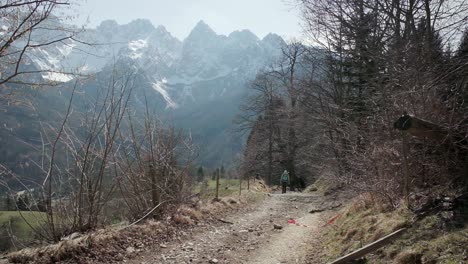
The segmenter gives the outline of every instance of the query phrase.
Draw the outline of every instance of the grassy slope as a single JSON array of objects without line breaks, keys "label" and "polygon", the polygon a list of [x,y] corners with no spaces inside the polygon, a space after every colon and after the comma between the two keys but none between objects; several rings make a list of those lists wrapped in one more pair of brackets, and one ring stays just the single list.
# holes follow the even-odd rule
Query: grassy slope
[{"label": "grassy slope", "polygon": [[0,226],[8,225],[10,221],[14,222],[16,226],[23,230],[26,232],[32,231],[30,227],[27,223],[29,223],[33,227],[37,227],[42,224],[43,224],[46,217],[45,213],[41,212],[36,212],[24,211],[20,212],[16,211],[0,211]]},{"label": "grassy slope", "polygon": [[[237,179],[220,179],[219,184],[220,184],[219,189],[219,196],[222,197],[229,196],[235,194],[239,192],[239,180]],[[201,193],[202,197],[205,198],[213,198],[215,197],[216,187],[216,181],[211,179],[207,181],[208,185],[206,189],[202,188],[203,183],[201,183],[197,184],[194,188],[194,193]],[[244,189],[244,185],[243,183],[243,187]]]},{"label": "grassy slope", "polygon": [[5,245],[1,244],[2,250],[8,249],[11,246],[8,246],[10,239],[9,233],[12,233],[17,237],[14,239],[17,246],[27,245],[34,241],[35,237],[35,233],[32,228],[39,229],[43,225],[46,218],[45,213],[24,211],[23,212],[13,211],[0,211],[0,235],[2,240]]},{"label": "grassy slope", "polygon": [[[468,226],[455,228],[446,226],[442,228],[443,222],[439,216],[433,215],[413,224],[404,235],[394,242],[367,256],[369,263],[395,263],[403,264],[417,263],[419,259],[424,263],[467,263],[468,259]],[[340,211],[339,217],[327,230],[324,243],[326,253],[323,257],[324,262],[327,262],[361,247],[382,237],[408,224],[413,217],[412,213],[403,209],[392,211],[382,207],[379,203],[369,201],[369,198],[360,197],[352,202],[344,209]]]}]

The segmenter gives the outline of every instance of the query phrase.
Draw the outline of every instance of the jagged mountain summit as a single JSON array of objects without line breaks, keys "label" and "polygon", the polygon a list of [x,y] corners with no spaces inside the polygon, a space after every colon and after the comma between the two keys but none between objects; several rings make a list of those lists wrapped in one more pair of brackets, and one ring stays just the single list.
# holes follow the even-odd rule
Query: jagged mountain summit
[{"label": "jagged mountain summit", "polygon": [[[41,70],[54,70],[55,72],[42,74],[42,79],[63,82],[71,81],[74,76],[65,72],[77,72],[94,75],[94,79],[105,78],[116,65],[129,67],[140,76],[138,88],[134,92],[134,100],[144,107],[143,102],[147,101],[157,114],[171,118],[175,125],[189,131],[201,148],[200,158],[203,164],[216,165],[229,160],[240,150],[242,142],[238,139],[233,139],[231,132],[232,122],[241,101],[247,90],[248,81],[254,77],[258,70],[276,60],[281,54],[281,47],[286,44],[281,37],[272,33],[261,39],[248,30],[235,31],[226,36],[218,34],[204,21],[198,22],[187,37],[182,41],[173,36],[164,26],[154,26],[149,20],[138,19],[122,26],[112,20],[104,21],[94,29],[88,29],[77,36],[76,40],[67,40],[33,50],[29,56],[31,64]],[[91,82],[86,89],[90,92],[90,87],[98,87]]]},{"label": "jagged mountain summit", "polygon": [[[30,57],[39,69],[53,69],[57,71],[93,73],[99,72],[107,65],[114,63],[118,59],[127,58],[131,64],[150,75],[162,96],[168,98],[167,94],[182,92],[192,100],[194,95],[186,91],[163,91],[175,85],[181,85],[186,88],[200,82],[217,79],[229,76],[239,78],[247,78],[251,77],[268,62],[279,56],[284,41],[278,35],[270,34],[261,40],[254,34],[248,30],[236,31],[227,36],[219,35],[203,21],[198,22],[186,39],[180,41],[169,33],[164,26],[154,27],[149,20],[138,19],[122,26],[111,20],[104,21],[97,27],[84,32],[78,37],[83,43],[70,40],[42,49],[36,49]],[[44,75],[43,78],[59,81],[69,81],[72,76],[61,75]],[[173,108],[182,103],[174,104],[172,99],[167,101],[167,107]],[[211,91],[210,98],[215,95],[217,91]],[[217,94],[221,94],[224,89],[220,87]],[[178,98],[185,102],[187,97]],[[173,97],[181,97],[176,93]]]}]

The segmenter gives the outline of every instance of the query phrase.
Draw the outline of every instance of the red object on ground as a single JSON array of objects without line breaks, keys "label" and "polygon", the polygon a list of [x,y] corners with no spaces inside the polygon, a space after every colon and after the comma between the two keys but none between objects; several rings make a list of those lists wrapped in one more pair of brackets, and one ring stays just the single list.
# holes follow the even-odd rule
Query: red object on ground
[{"label": "red object on ground", "polygon": [[296,224],[296,221],[293,219],[289,219],[288,222],[288,224]]},{"label": "red object on ground", "polygon": [[334,223],[336,219],[338,219],[341,215],[342,214],[337,214],[337,215],[333,217],[329,220],[327,222],[324,226],[330,225]]}]

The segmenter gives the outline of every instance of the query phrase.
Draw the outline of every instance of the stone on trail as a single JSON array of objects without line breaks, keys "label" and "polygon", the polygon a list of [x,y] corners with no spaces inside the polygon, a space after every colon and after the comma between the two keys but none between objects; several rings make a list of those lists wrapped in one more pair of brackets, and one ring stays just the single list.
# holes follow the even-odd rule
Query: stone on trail
[{"label": "stone on trail", "polygon": [[211,260],[210,259],[210,263],[218,263],[219,261],[215,258]]},{"label": "stone on trail", "polygon": [[128,253],[132,253],[136,251],[134,247],[130,246],[131,247],[127,247],[126,250]]},{"label": "stone on trail", "polygon": [[280,230],[283,229],[283,226],[278,224],[273,224],[274,229]]}]

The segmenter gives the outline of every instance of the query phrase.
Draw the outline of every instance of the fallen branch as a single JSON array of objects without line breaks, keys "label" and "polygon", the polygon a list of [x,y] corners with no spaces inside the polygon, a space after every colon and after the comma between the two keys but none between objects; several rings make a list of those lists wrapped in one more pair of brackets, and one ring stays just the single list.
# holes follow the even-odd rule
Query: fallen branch
[{"label": "fallen branch", "polygon": [[151,213],[152,213],[160,206],[165,203],[170,201],[171,200],[168,200],[164,201],[160,203],[149,211],[149,212],[142,217],[136,221],[120,229],[121,230],[125,229],[137,224],[148,217]]},{"label": "fallen branch", "polygon": [[310,211],[308,212],[312,214],[314,213],[317,213],[322,212],[326,210],[326,208],[321,208],[319,209],[313,209]]},{"label": "fallen branch", "polygon": [[219,218],[217,218],[217,220],[223,223],[229,224],[233,224],[235,223]]},{"label": "fallen branch", "polygon": [[312,210],[308,212],[312,214],[314,213],[317,213],[322,212],[326,210],[333,210],[342,206],[342,204],[340,203],[337,204],[334,204],[327,207],[320,208],[316,209],[312,209]]}]

